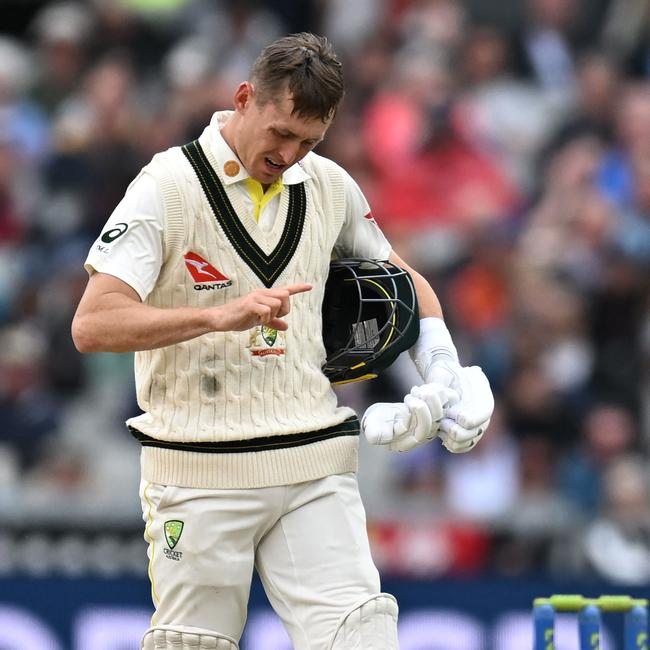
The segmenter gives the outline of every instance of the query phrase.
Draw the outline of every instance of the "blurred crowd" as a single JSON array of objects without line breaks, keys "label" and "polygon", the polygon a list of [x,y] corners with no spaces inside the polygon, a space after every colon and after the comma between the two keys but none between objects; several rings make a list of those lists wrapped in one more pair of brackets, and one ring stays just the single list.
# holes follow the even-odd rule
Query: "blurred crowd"
[{"label": "blurred crowd", "polygon": [[[398,573],[495,572],[510,576],[547,570],[558,575],[598,575],[614,582],[647,584],[650,579],[650,1],[644,0],[533,0],[485,5],[457,0],[93,0],[39,3],[25,30],[0,34],[0,517],[14,527],[139,527],[138,449],[124,428],[123,419],[135,413],[131,355],[78,355],[69,336],[70,320],[87,279],[82,265],[88,249],[133,177],[155,152],[196,138],[215,110],[232,107],[232,92],[263,45],[284,33],[309,29],[329,36],[343,60],[348,94],[319,152],[341,163],[359,181],[394,249],[428,277],[439,294],[463,364],[480,364],[491,380],[498,404],[488,434],[471,454],[452,456],[435,443],[402,455],[362,446],[360,475],[379,562]],[[372,401],[399,401],[417,379],[405,354],[384,378],[341,389],[340,399],[362,410]]]}]

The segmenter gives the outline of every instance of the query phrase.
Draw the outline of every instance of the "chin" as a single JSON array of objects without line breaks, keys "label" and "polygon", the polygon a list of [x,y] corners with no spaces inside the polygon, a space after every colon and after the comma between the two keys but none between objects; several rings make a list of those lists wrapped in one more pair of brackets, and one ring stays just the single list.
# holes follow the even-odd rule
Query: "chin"
[{"label": "chin", "polygon": [[255,179],[262,183],[267,184],[273,183],[275,181],[281,176],[281,173],[273,173],[268,171],[264,171],[264,172],[257,175]]}]

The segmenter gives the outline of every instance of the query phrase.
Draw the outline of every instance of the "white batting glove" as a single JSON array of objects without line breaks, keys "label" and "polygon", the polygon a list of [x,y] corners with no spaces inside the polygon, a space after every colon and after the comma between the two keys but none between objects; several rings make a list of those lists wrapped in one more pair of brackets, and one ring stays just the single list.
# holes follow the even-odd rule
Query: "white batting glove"
[{"label": "white batting glove", "polygon": [[440,384],[428,384],[420,387],[414,387],[401,403],[377,403],[367,409],[362,419],[361,426],[367,439],[371,444],[384,445],[392,451],[407,451],[434,439],[438,433],[440,422],[444,415],[444,409],[451,399],[458,399],[457,395]]},{"label": "white batting glove", "polygon": [[459,363],[457,352],[445,323],[441,318],[428,317],[420,320],[420,336],[409,352],[423,380],[428,383],[433,382],[445,385],[458,393],[458,400],[451,402],[440,425],[439,436],[444,446],[453,453],[463,453],[473,448],[483,435],[488,425],[494,406],[494,401],[487,378],[479,367],[475,366],[464,368]]},{"label": "white batting glove", "polygon": [[478,366],[461,367],[457,375],[458,380],[455,387],[459,397],[458,401],[451,403],[447,409],[444,417],[440,423],[439,436],[444,446],[452,453],[463,453],[472,449],[478,442],[484,434],[489,424],[494,408],[494,400],[487,377]]}]

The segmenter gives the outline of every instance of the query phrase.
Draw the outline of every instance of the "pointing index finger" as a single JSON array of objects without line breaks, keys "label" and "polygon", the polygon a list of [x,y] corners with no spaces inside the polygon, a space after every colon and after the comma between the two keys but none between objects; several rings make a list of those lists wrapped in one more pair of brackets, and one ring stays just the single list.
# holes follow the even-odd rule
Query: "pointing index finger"
[{"label": "pointing index finger", "polygon": [[284,287],[285,290],[289,292],[290,295],[293,295],[309,291],[313,288],[311,284],[305,283],[299,283],[297,284],[289,285]]}]

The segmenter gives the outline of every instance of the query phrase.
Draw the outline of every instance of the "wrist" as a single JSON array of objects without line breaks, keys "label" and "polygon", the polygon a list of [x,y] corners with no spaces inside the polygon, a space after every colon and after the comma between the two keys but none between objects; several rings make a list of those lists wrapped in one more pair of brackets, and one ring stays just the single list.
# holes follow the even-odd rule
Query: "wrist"
[{"label": "wrist", "polygon": [[223,305],[206,308],[197,308],[195,315],[197,326],[204,330],[204,333],[215,332],[221,332],[226,331],[226,315],[224,312]]},{"label": "wrist", "polygon": [[429,377],[432,366],[439,361],[446,361],[457,364],[459,363],[458,354],[450,333],[443,320],[436,317],[428,317],[420,320],[420,336],[409,352],[412,359],[420,375],[425,382],[434,381]]}]

